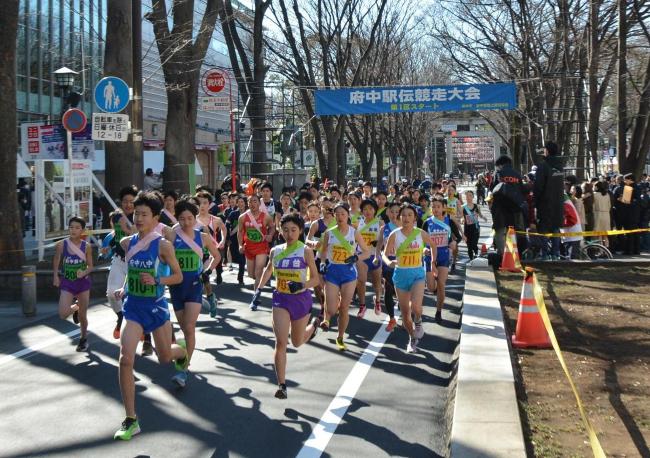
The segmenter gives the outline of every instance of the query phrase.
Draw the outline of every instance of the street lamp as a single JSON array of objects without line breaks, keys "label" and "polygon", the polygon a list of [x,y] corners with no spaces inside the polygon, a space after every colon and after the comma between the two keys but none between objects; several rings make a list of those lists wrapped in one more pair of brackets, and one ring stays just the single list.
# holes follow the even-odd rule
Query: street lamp
[{"label": "street lamp", "polygon": [[61,112],[61,117],[67,109],[77,107],[81,99],[81,95],[73,90],[75,81],[75,77],[80,73],[63,66],[53,73],[58,86],[62,88],[64,93],[63,96],[63,102]]}]

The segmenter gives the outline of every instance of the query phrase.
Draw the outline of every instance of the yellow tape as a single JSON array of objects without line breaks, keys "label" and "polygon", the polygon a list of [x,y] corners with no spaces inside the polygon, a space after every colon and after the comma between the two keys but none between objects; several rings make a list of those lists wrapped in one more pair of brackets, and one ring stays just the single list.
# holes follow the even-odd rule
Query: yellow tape
[{"label": "yellow tape", "polygon": [[518,250],[515,250],[514,244],[512,240],[511,236],[514,235],[514,230],[510,227],[507,233],[505,242],[508,250],[513,256],[515,268],[520,269],[522,268],[520,261]]},{"label": "yellow tape", "polygon": [[645,229],[623,230],[597,231],[571,232],[557,233],[541,233],[526,231],[516,231],[517,234],[530,235],[534,236],[547,237],[569,237],[582,236],[587,237],[598,236],[621,235],[633,233],[637,233],[646,232],[650,231],[650,228],[643,228]]},{"label": "yellow tape", "polygon": [[587,416],[575,385],[571,377],[552,327],[544,301],[543,293],[536,276],[533,271],[533,288],[534,294],[540,314],[551,341],[554,350],[574,394],[581,417],[588,434],[591,447],[595,458],[605,458],[606,456],[601,446],[596,433]]}]

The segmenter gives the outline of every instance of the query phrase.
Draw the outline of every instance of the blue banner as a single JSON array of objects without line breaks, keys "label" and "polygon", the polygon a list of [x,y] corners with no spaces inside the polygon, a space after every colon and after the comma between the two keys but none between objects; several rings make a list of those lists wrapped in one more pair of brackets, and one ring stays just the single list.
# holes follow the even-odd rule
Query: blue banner
[{"label": "blue banner", "polygon": [[516,84],[512,83],[476,84],[464,85],[385,87],[367,87],[336,89],[321,89],[315,91],[316,115],[320,116],[329,115],[344,115],[412,112],[468,111],[487,110],[508,110],[516,108]]}]

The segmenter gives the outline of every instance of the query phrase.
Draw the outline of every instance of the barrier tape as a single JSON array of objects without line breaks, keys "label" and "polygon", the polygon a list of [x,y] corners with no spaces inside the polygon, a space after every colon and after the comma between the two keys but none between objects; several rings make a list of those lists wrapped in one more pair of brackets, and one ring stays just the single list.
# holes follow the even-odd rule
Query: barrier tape
[{"label": "barrier tape", "polygon": [[537,236],[544,237],[571,237],[580,236],[587,237],[600,236],[621,235],[635,233],[649,232],[650,228],[642,228],[644,229],[622,230],[598,231],[570,232],[550,233],[540,233],[528,231],[516,231],[517,234]]},{"label": "barrier tape", "polygon": [[596,433],[592,425],[587,416],[575,385],[568,370],[559,345],[553,330],[544,301],[543,292],[533,271],[533,290],[535,299],[542,319],[547,332],[549,336],[554,350],[574,394],[583,423],[588,433],[589,439],[593,454],[595,458],[605,458],[606,456],[601,446]]}]

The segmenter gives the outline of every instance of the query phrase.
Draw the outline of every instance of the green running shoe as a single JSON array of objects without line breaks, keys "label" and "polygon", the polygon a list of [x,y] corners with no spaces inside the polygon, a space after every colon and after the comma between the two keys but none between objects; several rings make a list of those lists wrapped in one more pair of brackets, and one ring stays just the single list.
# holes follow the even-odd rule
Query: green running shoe
[{"label": "green running shoe", "polygon": [[126,441],[130,440],[133,436],[138,434],[141,432],[137,418],[126,417],[126,419],[122,422],[121,427],[114,435],[114,440],[121,440]]},{"label": "green running shoe", "polygon": [[[187,351],[186,351],[185,355],[186,356],[180,359],[174,360],[175,369],[180,372],[183,371],[187,370],[187,369],[189,365],[189,361],[187,357]],[[183,339],[178,339],[176,343],[178,345],[184,349],[186,349],[186,341]]]}]

